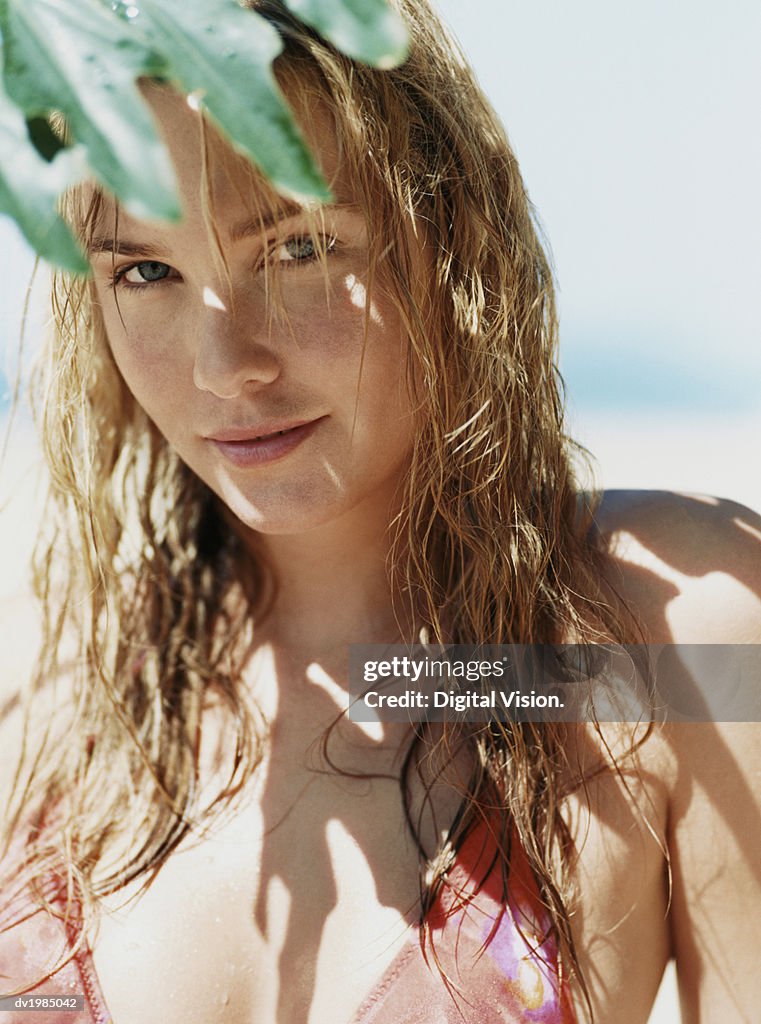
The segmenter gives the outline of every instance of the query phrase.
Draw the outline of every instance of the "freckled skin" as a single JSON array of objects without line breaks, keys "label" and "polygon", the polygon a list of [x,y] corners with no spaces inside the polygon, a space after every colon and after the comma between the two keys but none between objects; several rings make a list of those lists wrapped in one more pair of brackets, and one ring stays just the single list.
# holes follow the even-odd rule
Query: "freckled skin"
[{"label": "freckled skin", "polygon": [[[250,184],[217,142],[212,142],[211,169],[215,226],[225,244],[230,276],[228,283],[216,257],[202,210],[202,158],[197,117],[176,94],[155,88],[149,95],[177,167],[185,217],[178,226],[147,224],[120,212],[118,239],[153,247],[143,258],[145,277],[157,272],[146,264],[166,264],[165,277],[144,287],[140,269],[123,272],[140,261],[141,255],[95,255],[95,286],[113,356],[131,392],[179,455],[223,500],[244,524],[263,533],[286,534],[309,530],[347,515],[362,516],[376,506],[387,517],[389,502],[406,467],[415,425],[404,377],[407,345],[395,307],[375,288],[368,317],[365,309],[368,254],[366,228],[361,212],[347,204],[325,214],[325,237],[331,241],[326,265],[300,257],[299,240],[309,233],[305,215],[290,216],[268,231],[227,245],[230,228],[252,215],[243,197]],[[243,469],[231,465],[207,438],[217,430],[279,420],[310,420],[325,417],[311,436],[279,462]],[[271,315],[263,261],[279,264],[278,286],[285,315]],[[330,178],[336,174],[331,152],[323,145],[323,164]],[[112,224],[112,215],[107,208],[100,221],[104,229]],[[109,287],[113,270],[124,275],[114,289]]]}]

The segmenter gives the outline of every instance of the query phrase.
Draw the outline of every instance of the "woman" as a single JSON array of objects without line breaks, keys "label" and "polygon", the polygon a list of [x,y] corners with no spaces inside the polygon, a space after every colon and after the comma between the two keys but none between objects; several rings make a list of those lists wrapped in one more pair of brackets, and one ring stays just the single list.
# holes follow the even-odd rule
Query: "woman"
[{"label": "woman", "polygon": [[47,626],[28,715],[33,743],[19,774],[10,816],[9,886],[0,967],[13,989],[86,994],[81,1020],[226,1022],[645,1021],[668,957],[677,957],[685,1021],[750,1019],[761,996],[755,971],[761,820],[752,782],[760,767],[753,726],[663,727],[392,723],[366,730],[346,719],[349,643],[757,642],[761,631],[758,519],[738,506],[665,495],[614,495],[593,503],[576,492],[554,364],[556,329],[551,280],[514,157],[469,71],[423,2],[400,4],[414,39],[410,59],[391,73],[353,66],[270,2],[257,2],[287,41],[276,71],[337,200],[317,210],[276,195],[168,85],[143,87],[177,167],[185,216],[176,227],[139,222],[91,186],[68,197],[68,213],[93,257],[92,281],[58,281],[43,420],[56,511],[36,570]]}]

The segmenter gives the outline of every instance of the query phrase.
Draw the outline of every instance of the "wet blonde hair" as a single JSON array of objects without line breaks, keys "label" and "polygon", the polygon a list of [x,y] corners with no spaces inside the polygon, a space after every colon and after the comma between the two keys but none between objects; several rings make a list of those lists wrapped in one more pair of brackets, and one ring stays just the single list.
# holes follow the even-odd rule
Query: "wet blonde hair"
[{"label": "wet blonde hair", "polygon": [[[367,220],[370,242],[368,277],[393,298],[409,339],[408,387],[422,415],[399,513],[392,524],[389,579],[399,612],[435,643],[626,642],[638,637],[630,614],[602,587],[607,557],[590,530],[596,498],[580,495],[571,467],[575,447],[564,432],[562,388],[556,364],[557,328],[552,276],[514,155],[498,120],[456,46],[423,0],[397,0],[413,40],[408,60],[399,68],[383,72],[347,60],[286,13],[279,3],[253,0],[247,4],[276,24],[286,43],[275,68],[297,107],[318,101],[333,115],[343,171]],[[26,865],[34,879],[62,860],[90,915],[99,897],[141,877],[145,886],[188,832],[228,806],[255,770],[262,752],[263,723],[239,683],[252,624],[265,615],[277,587],[264,562],[245,558],[229,515],[206,486],[180,461],[129,394],[113,362],[88,281],[57,276],[54,300],[56,331],[37,381],[44,441],[52,482],[48,533],[37,559],[35,581],[44,606],[45,635],[33,695],[65,678],[70,701],[66,745],[38,749],[32,784],[18,793],[12,827],[31,819],[37,832]],[[495,723],[447,728],[438,749],[443,764],[461,742],[470,746],[477,767],[447,841],[440,850],[421,850],[421,920],[442,884],[447,866],[474,823],[485,821],[498,842],[507,879],[514,833],[533,871],[567,970],[579,969],[570,928],[571,844],[560,806],[577,774],[569,767],[563,726]],[[196,777],[203,707],[213,693],[233,724],[227,779],[204,808],[199,806]],[[69,213],[86,240],[99,216],[99,197],[85,203],[81,194],[69,198]],[[425,727],[412,734],[401,778],[402,793],[430,747]],[[132,828],[125,846],[115,828],[127,820]],[[418,273],[421,250],[430,273]]]}]

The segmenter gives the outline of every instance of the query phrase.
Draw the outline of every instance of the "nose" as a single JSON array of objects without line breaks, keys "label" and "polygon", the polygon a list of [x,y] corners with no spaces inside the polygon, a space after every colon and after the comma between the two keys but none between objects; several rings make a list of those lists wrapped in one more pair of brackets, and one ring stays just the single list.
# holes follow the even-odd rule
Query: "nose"
[{"label": "nose", "polygon": [[236,308],[231,302],[223,303],[208,287],[204,291],[203,312],[199,315],[194,355],[193,380],[199,390],[209,392],[220,398],[231,399],[239,396],[248,386],[269,384],[276,380],[281,371],[280,360],[273,337],[269,333],[266,326],[268,319],[265,313],[257,317],[252,309]]}]

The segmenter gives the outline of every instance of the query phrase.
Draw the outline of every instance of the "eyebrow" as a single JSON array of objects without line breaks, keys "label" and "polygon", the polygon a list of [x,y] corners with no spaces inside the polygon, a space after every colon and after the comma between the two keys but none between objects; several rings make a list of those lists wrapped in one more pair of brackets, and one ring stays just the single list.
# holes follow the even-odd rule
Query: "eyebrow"
[{"label": "eyebrow", "polygon": [[[298,204],[289,202],[282,205],[276,209],[246,219],[233,226],[229,233],[229,239],[233,243],[267,231],[281,221],[286,220],[303,212],[304,208]],[[105,253],[156,258],[166,254],[166,249],[155,242],[133,242],[127,239],[104,236],[93,236],[88,245],[88,252],[92,255]],[[347,209],[347,204],[332,204],[321,208],[326,212]]]},{"label": "eyebrow", "polygon": [[141,255],[156,258],[163,254],[163,250],[156,245],[148,242],[134,243],[125,239],[97,236],[92,238],[88,244],[87,249],[90,255],[105,253],[120,254],[130,256],[136,256]]},{"label": "eyebrow", "polygon": [[230,240],[234,243],[272,228],[279,222],[295,216],[304,211],[302,207],[295,203],[288,202],[275,209],[265,213],[245,219],[234,226],[229,233]]}]

